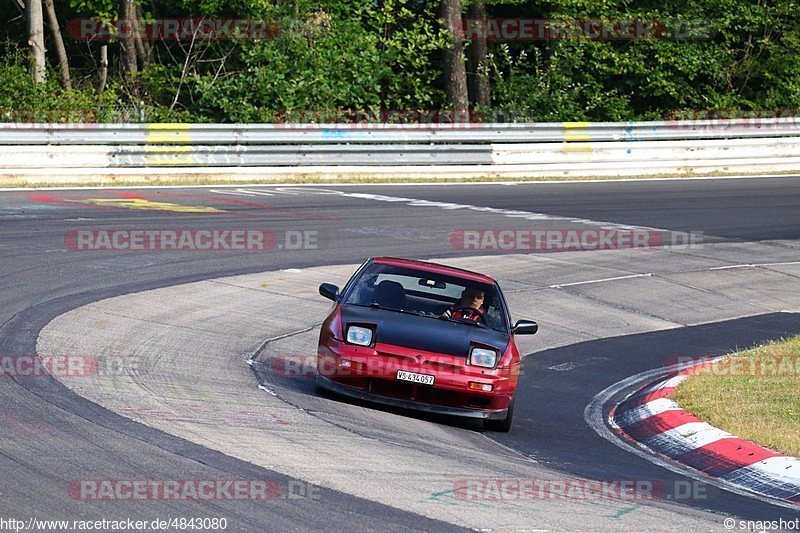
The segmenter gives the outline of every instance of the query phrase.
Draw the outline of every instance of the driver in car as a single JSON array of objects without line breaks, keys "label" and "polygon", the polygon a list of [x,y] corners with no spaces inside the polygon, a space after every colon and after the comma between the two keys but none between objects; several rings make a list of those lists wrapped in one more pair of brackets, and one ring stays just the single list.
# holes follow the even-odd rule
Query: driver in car
[{"label": "driver in car", "polygon": [[460,301],[455,304],[444,312],[442,316],[448,318],[461,318],[477,322],[481,320],[484,312],[482,308],[484,301],[484,291],[467,286],[462,293]]}]

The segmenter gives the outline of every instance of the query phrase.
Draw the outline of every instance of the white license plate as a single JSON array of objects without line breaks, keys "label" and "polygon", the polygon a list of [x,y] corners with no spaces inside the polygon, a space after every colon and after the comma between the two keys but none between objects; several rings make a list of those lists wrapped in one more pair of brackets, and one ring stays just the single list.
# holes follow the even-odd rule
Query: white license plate
[{"label": "white license plate", "polygon": [[396,376],[397,380],[405,381],[427,385],[434,385],[434,376],[432,375],[421,374],[399,370],[398,370]]}]

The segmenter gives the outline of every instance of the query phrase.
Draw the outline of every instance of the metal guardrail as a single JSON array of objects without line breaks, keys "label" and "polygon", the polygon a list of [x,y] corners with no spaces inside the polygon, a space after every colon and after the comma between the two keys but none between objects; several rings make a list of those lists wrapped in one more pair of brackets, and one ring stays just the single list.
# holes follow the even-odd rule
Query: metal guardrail
[{"label": "metal guardrail", "polygon": [[0,174],[12,174],[20,169],[56,173],[61,170],[168,168],[198,169],[253,168],[337,168],[408,168],[410,173],[434,169],[481,167],[496,172],[528,171],[540,175],[586,175],[602,171],[604,175],[672,172],[690,174],[697,171],[724,172],[729,168],[795,170],[800,160],[800,124],[792,117],[774,119],[709,121],[680,121],[609,123],[448,124],[422,125],[366,124],[310,124],[296,125],[274,124],[0,124]]},{"label": "metal guardrail", "polygon": [[160,166],[211,167],[295,166],[324,166],[359,165],[386,166],[460,164],[464,165],[493,164],[493,149],[492,145],[366,144],[245,145],[148,145],[46,145],[0,146],[0,168],[30,168],[34,167],[77,168],[155,167]]},{"label": "metal guardrail", "polygon": [[224,145],[259,144],[422,143],[442,143],[467,144],[593,141],[628,141],[776,137],[800,134],[800,119],[786,117],[773,119],[753,119],[594,123],[574,122],[483,124],[237,124],[18,124],[0,123],[0,145],[79,145],[94,144],[115,145],[138,144],[219,144]]},{"label": "metal guardrail", "polygon": [[723,161],[736,158],[800,158],[800,137],[769,138],[621,142],[450,144],[385,144],[219,145],[48,145],[0,146],[0,168],[123,168],[176,167],[404,166],[411,165],[565,165],[583,163],[655,164],[659,162]]}]

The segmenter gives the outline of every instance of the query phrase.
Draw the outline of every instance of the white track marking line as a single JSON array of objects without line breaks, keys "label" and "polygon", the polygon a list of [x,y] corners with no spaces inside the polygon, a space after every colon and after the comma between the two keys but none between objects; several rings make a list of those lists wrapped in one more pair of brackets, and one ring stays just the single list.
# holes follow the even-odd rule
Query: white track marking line
[{"label": "white track marking line", "polygon": [[283,195],[298,196],[303,194],[326,195],[342,195],[342,192],[330,189],[322,189],[318,188],[308,191],[296,192],[292,190],[293,188],[280,187],[276,188],[270,188],[268,193],[264,188],[245,188],[239,187],[232,191],[216,189],[210,189],[210,192],[214,193],[228,195],[251,196],[268,196]]},{"label": "white track marking line", "polygon": [[581,367],[590,365],[607,360],[609,358],[600,356],[591,357],[578,361],[574,361],[566,362],[558,364],[548,367],[548,370],[552,370],[561,372],[568,371]]},{"label": "white track marking line", "polygon": [[274,189],[284,194],[292,194],[297,195],[311,193],[311,194],[328,195],[336,195],[341,194],[341,191],[330,189],[315,187],[314,184],[299,184],[296,186],[284,186]]},{"label": "white track marking line", "polygon": [[277,393],[267,387],[263,385],[259,384],[258,387],[258,389],[264,391],[273,396],[277,397]]},{"label": "white track marking line", "polygon": [[[550,289],[559,289],[569,287],[631,279],[659,276],[670,276],[672,273],[659,274],[651,272],[652,273],[645,273],[614,277],[596,279],[570,283],[558,284],[547,286]],[[704,272],[736,269],[751,268],[792,265],[800,265],[800,261],[792,261],[790,262],[760,263],[752,264],[743,264],[729,265],[682,272],[676,272],[676,274],[682,274]],[[687,287],[705,292],[713,293],[714,291],[698,287],[689,286]],[[793,311],[784,311],[787,312],[795,312]]]},{"label": "white track marking line", "polygon": [[274,194],[269,192],[252,190],[246,189],[236,189],[237,192],[240,192],[249,195],[271,196],[274,196]]},{"label": "white track marking line", "polygon": [[225,195],[246,196],[252,196],[249,194],[232,191],[224,191],[213,189],[212,189],[208,192]]},{"label": "white track marking line", "polygon": [[614,230],[643,230],[668,232],[669,230],[643,226],[635,226],[580,218],[555,215],[518,210],[513,210],[447,202],[430,201],[421,199],[355,192],[354,193],[342,192],[342,196],[353,198],[393,203],[401,203],[414,207],[434,207],[446,210],[457,210],[461,209],[500,215],[505,217],[539,221],[543,220],[552,221],[561,221],[570,223],[601,227],[601,229]]},{"label": "white track marking line", "polygon": [[793,261],[789,262],[763,263],[746,264],[714,267],[707,269],[713,271],[720,270],[724,270],[746,268],[766,267],[773,266],[796,265],[800,264],[800,261]]},{"label": "white track marking line", "polygon": [[577,286],[582,285],[599,283],[629,279],[648,277],[651,277],[655,274],[651,273],[645,273],[641,274],[638,274],[614,277],[597,279],[570,283],[551,285],[547,288],[555,289],[559,289],[565,287]]}]

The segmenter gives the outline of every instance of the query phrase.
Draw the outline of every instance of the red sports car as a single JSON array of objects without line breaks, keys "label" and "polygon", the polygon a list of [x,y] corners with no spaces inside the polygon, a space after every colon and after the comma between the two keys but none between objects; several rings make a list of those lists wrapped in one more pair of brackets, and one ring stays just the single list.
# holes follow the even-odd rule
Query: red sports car
[{"label": "red sports car", "polygon": [[334,301],[335,305],[321,328],[317,359],[317,383],[319,387],[347,396],[395,406],[442,414],[482,419],[485,428],[500,431],[510,431],[512,421],[515,393],[521,360],[514,336],[520,334],[535,334],[538,327],[534,321],[520,320],[512,327],[506,303],[495,279],[478,273],[433,263],[385,257],[370,258],[359,268],[341,291],[335,285],[322,284],[319,289],[321,295]]}]

